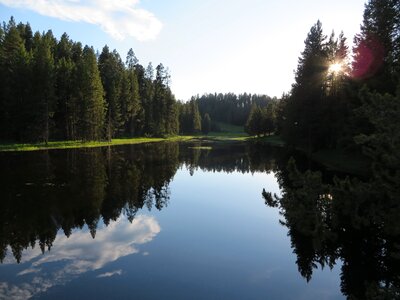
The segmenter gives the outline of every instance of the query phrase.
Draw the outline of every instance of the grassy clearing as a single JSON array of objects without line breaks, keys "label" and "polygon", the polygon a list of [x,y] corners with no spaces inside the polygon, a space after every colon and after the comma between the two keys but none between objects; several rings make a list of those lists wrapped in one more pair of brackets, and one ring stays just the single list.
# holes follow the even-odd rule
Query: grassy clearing
[{"label": "grassy clearing", "polygon": [[247,138],[248,134],[246,132],[245,134],[244,127],[242,126],[238,126],[230,124],[225,123],[221,123],[219,122],[218,124],[221,130],[220,132],[212,132],[209,134],[214,134],[222,136],[227,135],[246,136]]},{"label": "grassy clearing", "polygon": [[241,126],[237,126],[230,124],[222,123],[218,123],[219,127],[220,127],[221,131],[215,132],[210,132],[206,135],[199,135],[197,138],[202,141],[216,141],[220,142],[239,141],[245,141],[249,138],[248,134],[244,132],[244,128]]},{"label": "grassy clearing", "polygon": [[111,142],[107,141],[53,141],[46,143],[24,143],[26,144],[8,143],[0,144],[0,152],[13,151],[34,151],[43,150],[62,149],[85,148],[101,147],[134,144],[160,142],[196,141],[205,142],[221,142],[244,141],[248,139],[248,135],[244,131],[243,127],[223,123],[219,123],[222,132],[211,132],[207,135],[183,136],[175,136],[164,138],[145,138],[141,137],[135,138],[127,138],[113,139]]},{"label": "grassy clearing", "polygon": [[85,148],[101,147],[134,144],[160,142],[173,142],[184,141],[219,142],[242,141],[247,140],[248,136],[244,131],[243,127],[222,123],[220,123],[221,132],[211,132],[207,135],[183,136],[175,136],[164,138],[145,138],[141,137],[135,138],[127,138],[113,139],[111,142],[107,141],[53,141],[46,143],[29,143],[24,144],[8,143],[0,144],[0,152],[19,151],[34,151],[43,150],[62,149]]},{"label": "grassy clearing", "polygon": [[212,142],[246,141],[247,137],[228,133],[222,134],[214,133],[216,134],[189,136],[176,136],[164,138],[129,138],[113,139],[111,142],[107,141],[52,141],[47,143],[15,144],[16,143],[0,144],[0,152],[23,151],[34,151],[45,150],[64,149],[85,148],[89,148],[113,146],[124,145],[160,142],[184,142],[189,141]]}]

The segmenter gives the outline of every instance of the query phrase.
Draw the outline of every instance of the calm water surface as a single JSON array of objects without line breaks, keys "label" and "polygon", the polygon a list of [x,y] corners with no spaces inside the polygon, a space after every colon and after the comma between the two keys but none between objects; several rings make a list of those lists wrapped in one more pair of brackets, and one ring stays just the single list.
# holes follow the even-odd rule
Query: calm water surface
[{"label": "calm water surface", "polygon": [[285,218],[281,209],[268,206],[262,196],[263,189],[281,196],[282,191],[277,179],[283,177],[287,159],[280,150],[250,145],[212,145],[211,149],[189,144],[164,144],[136,145],[121,147],[42,152],[0,154],[1,171],[0,232],[0,299],[273,299],[344,299],[343,291],[342,258],[336,257],[330,267],[318,258],[315,242],[305,236],[300,241],[289,225],[284,226]]}]

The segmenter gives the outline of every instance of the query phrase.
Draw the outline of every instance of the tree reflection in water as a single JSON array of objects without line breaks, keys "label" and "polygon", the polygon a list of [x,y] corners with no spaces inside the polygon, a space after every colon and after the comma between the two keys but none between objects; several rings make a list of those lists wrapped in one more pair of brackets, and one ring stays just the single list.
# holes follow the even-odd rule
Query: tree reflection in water
[{"label": "tree reflection in water", "polygon": [[393,177],[383,176],[376,171],[368,181],[364,181],[354,178],[334,178],[330,183],[326,183],[321,172],[308,170],[301,173],[297,168],[295,162],[292,158],[285,168],[278,169],[277,175],[282,191],[282,197],[274,196],[264,190],[263,195],[267,205],[273,207],[279,207],[283,219],[282,224],[288,228],[293,250],[297,257],[297,263],[300,274],[308,281],[312,278],[314,268],[328,266],[333,267],[337,261],[342,261],[341,284],[342,293],[352,299],[400,299],[400,203],[395,192],[398,182],[393,181]]},{"label": "tree reflection in water", "polygon": [[[0,177],[1,187],[0,210],[0,260],[5,260],[9,248],[17,262],[21,261],[23,252],[38,245],[41,251],[51,250],[61,229],[65,236],[64,240],[78,235],[75,231],[87,226],[92,238],[96,238],[99,224],[111,225],[123,218],[132,223],[140,210],[144,208],[161,210],[169,204],[171,191],[169,185],[179,168],[186,167],[192,175],[197,169],[218,172],[275,172],[281,187],[282,197],[276,197],[264,190],[263,195],[267,205],[279,208],[283,217],[281,223],[287,227],[300,273],[307,280],[311,280],[314,269],[318,267],[332,267],[338,262],[342,262],[341,285],[343,294],[353,299],[388,299],[399,298],[400,278],[400,205],[398,201],[397,173],[387,173],[385,168],[376,167],[372,177],[367,180],[343,178],[333,178],[327,172],[307,170],[311,165],[298,157],[296,161],[289,160],[282,150],[247,144],[212,144],[212,150],[196,145],[171,143],[59,151],[0,154]],[[158,231],[153,228],[152,235]]]},{"label": "tree reflection in water", "polygon": [[131,223],[140,209],[145,208],[150,210],[154,207],[159,210],[167,206],[170,198],[169,185],[179,167],[186,166],[192,174],[198,168],[210,171],[239,172],[269,171],[273,169],[273,153],[265,157],[261,148],[242,145],[221,145],[213,147],[212,151],[191,145],[174,143],[160,143],[120,147],[81,149],[62,151],[46,151],[27,153],[0,154],[0,178],[2,195],[0,201],[0,260],[4,261],[9,247],[17,262],[21,261],[23,250],[38,244],[42,252],[51,249],[59,230],[63,231],[66,237],[70,237],[74,229],[81,229],[87,225],[91,235],[95,239],[99,221],[107,225],[116,220],[123,214]]}]

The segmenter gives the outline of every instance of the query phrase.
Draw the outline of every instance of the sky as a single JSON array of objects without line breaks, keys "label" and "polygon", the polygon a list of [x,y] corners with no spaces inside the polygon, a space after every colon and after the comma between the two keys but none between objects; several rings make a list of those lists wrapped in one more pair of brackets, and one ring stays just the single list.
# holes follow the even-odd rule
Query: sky
[{"label": "sky", "polygon": [[46,31],[50,28],[58,39],[65,32],[74,40],[91,46],[100,51],[106,43],[111,49],[116,49],[124,60],[130,47],[134,50],[141,64],[145,66],[150,62],[155,66],[160,63],[169,68],[171,76],[171,89],[179,100],[188,100],[192,95],[220,92],[263,94],[279,97],[290,90],[299,57],[304,48],[304,41],[312,25],[320,20],[327,36],[334,30],[338,35],[343,30],[351,47],[354,35],[360,31],[365,0],[189,0],[4,0],[0,0],[0,21],[7,21],[13,15],[17,22],[29,22],[34,31]]}]

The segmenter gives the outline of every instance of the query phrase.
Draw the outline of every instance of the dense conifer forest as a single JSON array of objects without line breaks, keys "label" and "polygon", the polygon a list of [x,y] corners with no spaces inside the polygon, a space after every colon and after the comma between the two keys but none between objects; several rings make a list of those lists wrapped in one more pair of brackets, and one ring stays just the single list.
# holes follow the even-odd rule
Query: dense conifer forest
[{"label": "dense conifer forest", "polygon": [[99,54],[93,48],[71,40],[65,32],[58,41],[51,31],[34,33],[29,24],[18,23],[12,18],[0,28],[0,75],[2,79],[0,83],[0,140],[26,142],[56,140],[95,140],[110,139],[114,137],[145,135],[171,135],[179,133],[178,114],[178,106],[169,86],[169,73],[161,63],[154,69],[151,63],[146,67],[141,66],[132,49],[127,54],[126,59],[122,59],[116,50],[111,51],[106,45]]},{"label": "dense conifer forest", "polygon": [[161,63],[154,68],[150,62],[146,68],[140,64],[132,49],[122,59],[116,50],[111,51],[107,45],[98,54],[93,48],[71,40],[65,32],[58,40],[51,31],[34,33],[29,24],[16,23],[13,18],[0,27],[0,140],[15,142],[46,142],[50,140],[110,140],[117,137],[152,136],[205,133],[219,130],[220,122],[244,127],[247,133],[258,136],[273,134],[281,136],[287,145],[305,149],[310,152],[322,149],[337,149],[361,154],[367,147],[392,153],[397,146],[399,131],[399,109],[400,5],[398,0],[371,0],[366,4],[360,32],[354,37],[354,46],[351,52],[344,33],[325,35],[320,20],[312,27],[305,40],[305,47],[295,71],[295,82],[289,92],[278,99],[263,95],[241,94],[209,94],[195,96],[186,102],[176,100],[170,88],[170,73]]},{"label": "dense conifer forest", "polygon": [[155,67],[150,63],[145,67],[141,65],[133,50],[129,50],[124,60],[116,50],[111,51],[107,44],[99,54],[93,48],[71,40],[66,32],[58,40],[51,31],[33,33],[30,24],[18,23],[11,17],[8,23],[4,22],[0,29],[0,74],[3,79],[0,83],[0,140],[16,142],[46,142],[50,140],[110,140],[115,137],[160,136],[200,133],[204,124],[205,131],[218,130],[217,121],[241,125],[245,124],[253,103],[262,106],[271,99],[267,96],[222,94],[208,95],[192,98],[189,102],[176,101],[170,87],[170,73],[161,63]]}]

